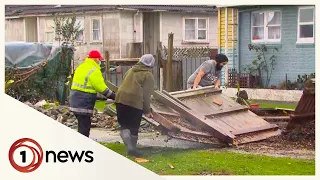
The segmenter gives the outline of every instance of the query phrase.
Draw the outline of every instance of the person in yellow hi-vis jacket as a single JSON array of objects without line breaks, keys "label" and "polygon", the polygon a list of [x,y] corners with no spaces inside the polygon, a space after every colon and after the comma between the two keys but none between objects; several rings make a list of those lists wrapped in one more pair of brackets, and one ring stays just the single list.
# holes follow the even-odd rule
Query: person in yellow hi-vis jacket
[{"label": "person in yellow hi-vis jacket", "polygon": [[76,117],[78,121],[78,132],[88,137],[89,137],[91,124],[91,118],[93,114],[94,107],[97,97],[97,93],[100,93],[110,99],[115,100],[115,93],[110,90],[105,83],[103,76],[100,69],[100,62],[104,59],[98,51],[94,50],[89,52],[88,56],[83,63],[79,65],[75,71],[72,83],[69,99],[69,105],[70,111],[72,111]]}]

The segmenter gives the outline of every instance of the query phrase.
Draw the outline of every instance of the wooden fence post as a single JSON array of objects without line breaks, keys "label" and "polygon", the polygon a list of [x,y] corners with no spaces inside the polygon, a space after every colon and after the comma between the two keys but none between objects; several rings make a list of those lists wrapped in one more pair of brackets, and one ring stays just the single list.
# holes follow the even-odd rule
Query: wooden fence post
[{"label": "wooden fence post", "polygon": [[162,53],[162,43],[159,41],[157,44],[157,56],[158,60],[159,76],[159,88],[161,92],[163,89],[164,84],[163,83],[164,78],[163,73],[163,68]]},{"label": "wooden fence post", "polygon": [[168,55],[166,65],[166,91],[171,92],[173,88],[173,87],[172,66],[173,50],[173,33],[169,33],[168,36]]},{"label": "wooden fence post", "polygon": [[110,59],[109,52],[107,51],[105,51],[105,58],[106,61],[105,64],[106,62],[105,67],[106,80],[110,81]]}]

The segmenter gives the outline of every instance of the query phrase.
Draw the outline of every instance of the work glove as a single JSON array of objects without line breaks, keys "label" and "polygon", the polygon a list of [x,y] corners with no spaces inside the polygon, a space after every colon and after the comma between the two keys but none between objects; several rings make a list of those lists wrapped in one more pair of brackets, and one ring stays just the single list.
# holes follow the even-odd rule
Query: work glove
[{"label": "work glove", "polygon": [[115,100],[116,96],[116,95],[113,91],[109,98],[113,100]]}]

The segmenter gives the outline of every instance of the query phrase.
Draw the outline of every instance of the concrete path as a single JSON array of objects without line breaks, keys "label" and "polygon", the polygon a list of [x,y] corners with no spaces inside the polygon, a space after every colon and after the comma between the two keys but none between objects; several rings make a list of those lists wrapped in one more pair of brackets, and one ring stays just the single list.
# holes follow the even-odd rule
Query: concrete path
[{"label": "concrete path", "polygon": [[[151,132],[153,133],[139,133],[139,137],[138,144],[143,146],[146,147],[168,147],[172,148],[191,149],[195,148],[197,149],[201,149],[214,148],[214,145],[206,144],[199,143],[176,139],[171,138],[165,135],[162,135],[156,132]],[[93,128],[90,132],[90,138],[100,142],[118,142],[123,143],[120,136],[119,131],[112,131],[104,129]]]},{"label": "concrete path", "polygon": [[[263,148],[263,146],[258,146],[257,149],[246,150],[239,148],[220,148],[210,144],[205,144],[188,141],[171,138],[165,135],[162,135],[156,132],[149,133],[139,133],[139,137],[138,144],[145,147],[164,147],[186,149],[209,149],[215,151],[224,151],[247,154],[257,154],[270,156],[277,157],[286,157],[304,159],[315,159],[315,151],[309,150],[293,150],[289,151],[283,150],[273,150],[268,147]],[[90,130],[90,138],[96,141],[103,142],[118,142],[123,143],[120,136],[119,131],[113,131],[104,129],[94,128]]]}]

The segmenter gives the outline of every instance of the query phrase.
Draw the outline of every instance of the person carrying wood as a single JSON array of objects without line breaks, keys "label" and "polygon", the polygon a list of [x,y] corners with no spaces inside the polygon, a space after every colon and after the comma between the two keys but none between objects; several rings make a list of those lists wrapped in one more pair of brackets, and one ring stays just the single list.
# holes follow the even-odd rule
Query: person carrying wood
[{"label": "person carrying wood", "polygon": [[100,62],[104,59],[98,51],[93,50],[89,52],[88,56],[83,63],[78,66],[75,71],[72,83],[69,99],[70,111],[72,111],[76,117],[78,121],[78,132],[85,136],[89,137],[90,130],[91,126],[91,118],[93,114],[94,107],[97,96],[97,92],[105,96],[110,99],[115,99],[115,93],[110,90],[105,83],[100,69]]},{"label": "person carrying wood", "polygon": [[219,88],[220,84],[220,74],[222,67],[228,63],[228,59],[226,55],[222,54],[217,54],[214,60],[208,60],[202,63],[190,77],[188,78],[187,83],[187,88],[190,89],[208,86],[215,85],[215,88]]},{"label": "person carrying wood", "polygon": [[155,61],[153,55],[149,54],[145,54],[140,58],[139,62],[135,65],[129,70],[125,74],[122,82],[116,94],[116,99],[115,99],[117,115],[117,119],[120,126],[120,135],[123,141],[127,148],[127,155],[138,157],[142,157],[142,153],[136,147],[138,139],[138,135],[140,124],[143,114],[149,118],[153,118],[151,111],[150,105],[151,97],[154,91],[154,78],[152,72],[152,67],[154,67]]}]

